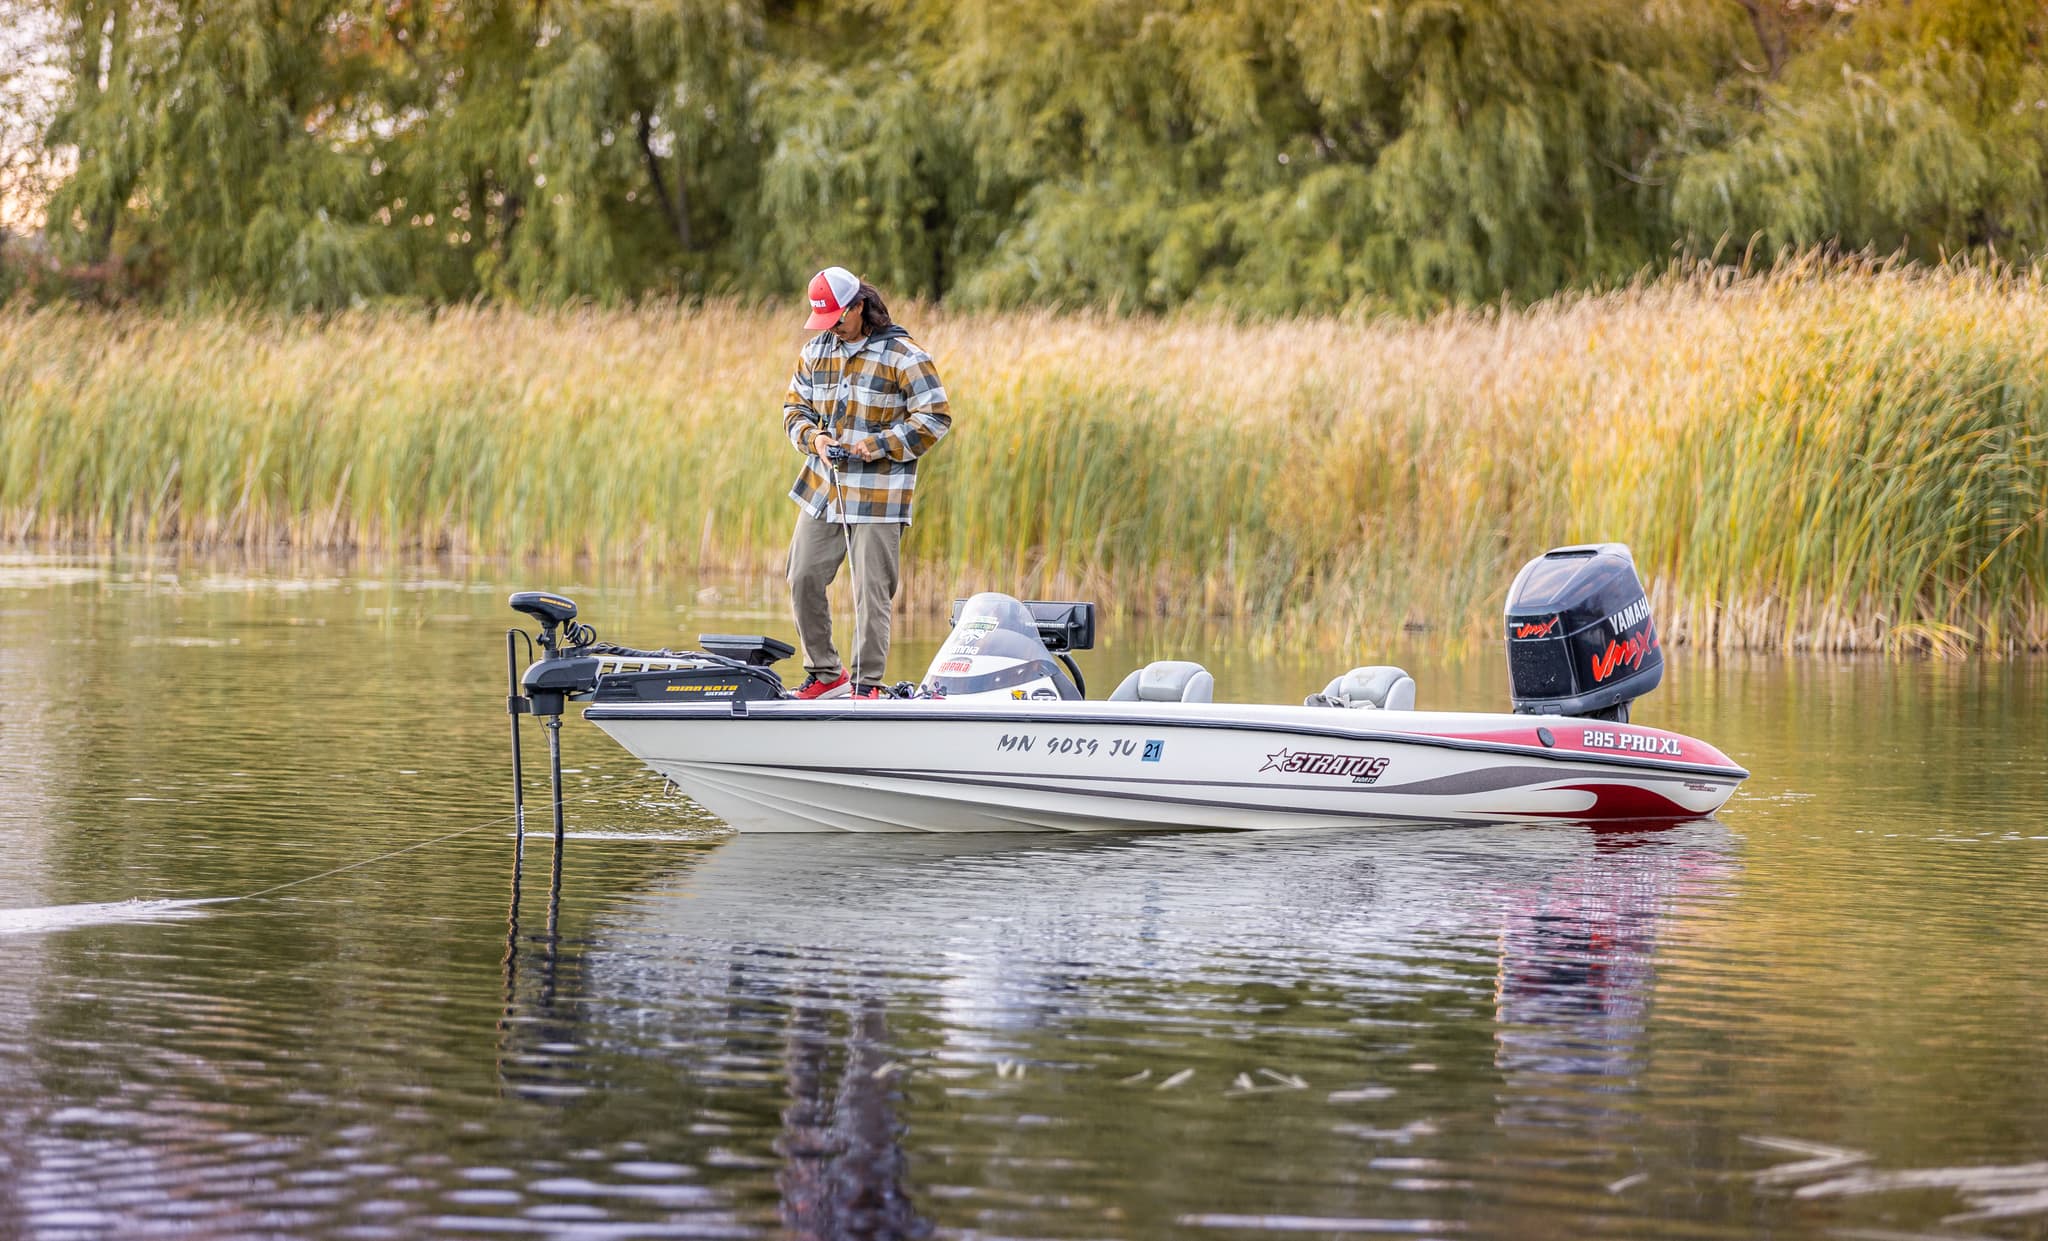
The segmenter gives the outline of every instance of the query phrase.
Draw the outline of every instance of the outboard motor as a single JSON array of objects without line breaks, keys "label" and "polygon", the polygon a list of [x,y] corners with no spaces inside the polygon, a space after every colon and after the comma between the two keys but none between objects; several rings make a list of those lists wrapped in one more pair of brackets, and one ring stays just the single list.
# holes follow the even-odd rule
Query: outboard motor
[{"label": "outboard motor", "polygon": [[1626,544],[1610,543],[1557,548],[1525,564],[1510,587],[1505,609],[1505,638],[1514,711],[1518,713],[1567,715],[1626,723],[1631,701],[1653,690],[1661,681],[1662,653],[1647,597]]}]

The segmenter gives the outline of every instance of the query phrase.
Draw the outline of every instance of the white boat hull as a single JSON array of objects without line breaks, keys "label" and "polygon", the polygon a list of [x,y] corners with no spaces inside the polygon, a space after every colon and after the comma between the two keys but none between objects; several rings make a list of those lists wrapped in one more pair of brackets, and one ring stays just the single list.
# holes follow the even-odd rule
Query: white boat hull
[{"label": "white boat hull", "polygon": [[952,701],[939,700],[598,705],[585,716],[714,814],[747,832],[995,832],[1213,828],[1254,829],[1562,819],[1683,818],[1712,814],[1748,774],[1706,743],[1660,730],[1571,718],[1218,704]]}]

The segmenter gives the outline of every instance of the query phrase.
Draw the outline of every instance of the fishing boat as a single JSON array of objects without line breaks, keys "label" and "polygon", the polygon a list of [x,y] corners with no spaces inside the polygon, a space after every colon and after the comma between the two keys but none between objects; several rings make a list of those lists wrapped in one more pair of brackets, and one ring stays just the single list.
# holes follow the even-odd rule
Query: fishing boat
[{"label": "fishing boat", "polygon": [[638,650],[600,644],[566,597],[522,591],[511,606],[540,622],[539,657],[516,680],[510,705],[558,728],[567,702],[587,702],[583,717],[714,814],[743,832],[978,832],[1353,827],[1530,820],[1669,820],[1710,815],[1749,774],[1706,741],[1629,722],[1630,705],[1661,682],[1663,655],[1646,594],[1624,544],[1560,547],[1526,564],[1510,589],[1503,623],[1513,709],[1499,714],[1416,709],[1416,682],[1396,666],[1354,667],[1299,704],[1215,702],[1212,675],[1192,661],[1159,661],[1130,673],[1106,699],[1089,700],[1071,652],[1094,646],[1094,605],[980,594],[956,606],[951,633],[923,679],[876,700],[795,698],[772,669],[793,648],[770,637],[706,634],[698,651]]}]

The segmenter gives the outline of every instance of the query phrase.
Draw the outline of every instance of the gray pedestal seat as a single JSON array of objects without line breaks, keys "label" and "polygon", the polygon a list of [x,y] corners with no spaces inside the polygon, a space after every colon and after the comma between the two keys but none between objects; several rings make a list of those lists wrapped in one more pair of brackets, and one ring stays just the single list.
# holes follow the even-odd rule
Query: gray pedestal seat
[{"label": "gray pedestal seat", "polygon": [[1156,661],[1129,674],[1109,696],[1109,701],[1130,701],[1208,703],[1213,702],[1214,678],[1200,664],[1188,661]]},{"label": "gray pedestal seat", "polygon": [[1383,710],[1412,711],[1415,705],[1416,683],[1404,670],[1394,666],[1363,666],[1352,670],[1330,682],[1324,691],[1304,699],[1304,705]]}]

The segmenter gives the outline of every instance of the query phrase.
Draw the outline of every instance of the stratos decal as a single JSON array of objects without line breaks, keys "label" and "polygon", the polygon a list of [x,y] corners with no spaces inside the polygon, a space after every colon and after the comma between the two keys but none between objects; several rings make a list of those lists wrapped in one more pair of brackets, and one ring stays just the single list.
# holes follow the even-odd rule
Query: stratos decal
[{"label": "stratos decal", "polygon": [[1260,772],[1276,770],[1290,774],[1349,776],[1354,783],[1373,784],[1387,768],[1389,760],[1384,757],[1341,755],[1284,749],[1268,756]]}]

